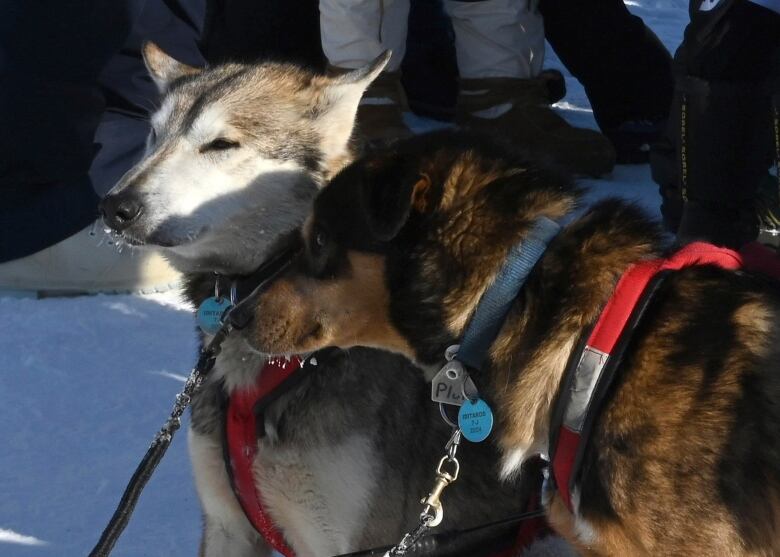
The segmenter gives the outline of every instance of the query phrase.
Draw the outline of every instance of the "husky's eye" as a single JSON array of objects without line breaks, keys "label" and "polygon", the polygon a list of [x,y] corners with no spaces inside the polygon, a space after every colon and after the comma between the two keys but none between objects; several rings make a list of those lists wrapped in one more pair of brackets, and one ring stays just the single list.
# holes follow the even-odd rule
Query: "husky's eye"
[{"label": "husky's eye", "polygon": [[223,151],[239,147],[240,145],[238,142],[229,140],[224,138],[217,138],[208,143],[204,144],[199,148],[199,152],[202,153],[218,151]]}]

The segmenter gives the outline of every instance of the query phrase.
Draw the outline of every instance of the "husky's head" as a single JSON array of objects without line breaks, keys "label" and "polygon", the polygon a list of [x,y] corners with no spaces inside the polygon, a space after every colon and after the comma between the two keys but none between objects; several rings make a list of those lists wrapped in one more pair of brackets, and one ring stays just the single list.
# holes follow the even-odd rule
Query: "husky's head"
[{"label": "husky's head", "polygon": [[159,245],[182,270],[206,269],[229,273],[249,272],[261,261],[266,247],[278,234],[296,226],[303,217],[318,186],[352,158],[351,140],[357,108],[362,94],[388,61],[387,52],[368,66],[337,77],[319,76],[292,65],[269,63],[253,65],[227,64],[205,69],[194,68],[172,58],[150,42],[142,50],[148,70],[163,95],[159,109],[151,117],[152,128],[143,160],[131,168],[101,203],[101,212],[107,225],[127,243]]}]

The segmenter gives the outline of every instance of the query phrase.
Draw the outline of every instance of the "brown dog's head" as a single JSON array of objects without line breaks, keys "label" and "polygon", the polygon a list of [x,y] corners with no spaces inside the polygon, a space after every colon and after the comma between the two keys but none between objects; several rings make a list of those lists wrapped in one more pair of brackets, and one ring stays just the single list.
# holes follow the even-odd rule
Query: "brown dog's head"
[{"label": "brown dog's head", "polygon": [[430,364],[440,360],[444,349],[458,338],[486,287],[500,268],[509,249],[522,237],[536,217],[559,218],[572,208],[577,194],[564,178],[517,155],[511,156],[472,137],[450,132],[441,132],[413,138],[379,154],[369,155],[343,170],[317,197],[313,211],[295,240],[301,249],[288,270],[264,290],[244,302],[242,309],[254,315],[247,330],[251,344],[265,353],[286,354],[308,352],[328,346],[370,346],[400,352],[421,363]]}]

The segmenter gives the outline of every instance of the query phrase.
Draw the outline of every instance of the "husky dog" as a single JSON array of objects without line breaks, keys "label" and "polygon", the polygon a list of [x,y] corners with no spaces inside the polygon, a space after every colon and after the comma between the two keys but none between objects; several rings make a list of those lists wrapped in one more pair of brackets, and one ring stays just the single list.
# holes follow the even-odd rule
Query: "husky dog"
[{"label": "husky dog", "polygon": [[[761,278],[729,269],[740,263],[737,254],[700,243],[686,248],[695,264],[667,274],[652,299],[619,356],[596,351],[601,363],[618,357],[619,373],[596,417],[569,504],[561,489],[548,489],[547,514],[552,525],[585,555],[618,557],[655,555],[780,556],[780,292]],[[374,346],[398,351],[423,365],[435,364],[464,331],[483,294],[496,279],[514,246],[527,244],[533,224],[542,218],[559,220],[576,206],[580,192],[536,161],[504,153],[490,143],[446,132],[413,138],[383,152],[363,158],[338,174],[318,196],[300,234],[298,254],[283,275],[243,302],[233,315],[259,351],[282,353],[316,349],[322,346]],[[549,453],[555,403],[568,392],[583,393],[589,385],[576,379],[569,388],[564,384],[565,369],[582,334],[595,322],[623,274],[636,263],[660,258],[664,246],[659,228],[635,207],[615,199],[601,202],[566,227],[550,243],[519,292],[489,349],[485,368],[472,374],[482,396],[496,408],[495,442],[503,449],[504,473],[510,473],[532,454]],[[708,264],[701,254],[716,251],[733,263],[725,268]],[[287,324],[283,330],[266,326],[279,320]]]},{"label": "husky dog", "polygon": [[[250,272],[268,255],[268,247],[279,234],[296,227],[308,211],[312,197],[327,179],[352,159],[352,131],[361,94],[387,63],[387,54],[367,67],[331,79],[289,65],[273,63],[253,65],[229,64],[202,70],[178,62],[150,43],[143,50],[146,65],[164,96],[153,118],[146,156],[127,173],[101,204],[105,222],[129,245],[160,245],[170,260],[187,275],[189,299],[197,306],[215,291],[215,273],[229,277]],[[364,348],[346,351],[334,350],[315,354],[318,368],[264,409],[254,471],[267,510],[297,556],[329,556],[395,543],[417,520],[421,498],[430,488],[435,468],[451,432],[430,400],[430,390],[418,370],[399,357]],[[267,555],[271,550],[249,523],[231,489],[223,455],[224,398],[238,388],[253,384],[266,359],[240,338],[228,338],[206,385],[193,403],[189,447],[205,522],[200,553],[203,557],[237,557]],[[497,454],[487,445],[464,445],[460,449],[461,476],[446,493],[443,529],[466,529],[512,515],[525,507],[525,486],[518,480],[499,482],[496,478]]]}]

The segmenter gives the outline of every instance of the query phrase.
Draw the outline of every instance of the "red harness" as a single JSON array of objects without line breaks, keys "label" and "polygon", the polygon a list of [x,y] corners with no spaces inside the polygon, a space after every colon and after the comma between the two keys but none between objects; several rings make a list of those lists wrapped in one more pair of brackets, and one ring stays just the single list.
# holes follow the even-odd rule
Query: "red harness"
[{"label": "red harness", "polygon": [[562,422],[557,431],[557,440],[552,446],[552,472],[557,488],[569,510],[573,511],[571,491],[577,472],[579,458],[584,450],[588,437],[588,429],[599,409],[595,395],[599,392],[604,393],[610,379],[609,373],[605,373],[611,356],[615,356],[617,365],[619,358],[613,353],[624,332],[631,334],[629,324],[652,280],[665,271],[675,271],[694,265],[712,265],[730,270],[740,269],[743,264],[741,256],[734,251],[697,241],[686,246],[668,258],[646,261],[632,265],[620,279],[610,299],[604,308],[582,351],[577,365],[560,402],[562,406]]},{"label": "red harness", "polygon": [[229,399],[226,418],[226,439],[230,468],[234,491],[245,514],[252,525],[273,548],[286,557],[294,557],[293,553],[263,506],[262,495],[254,479],[252,467],[257,451],[257,440],[256,421],[254,410],[256,403],[266,397],[301,367],[302,363],[298,357],[294,357],[289,360],[276,359],[268,361],[262,370],[254,387],[235,391]]}]

